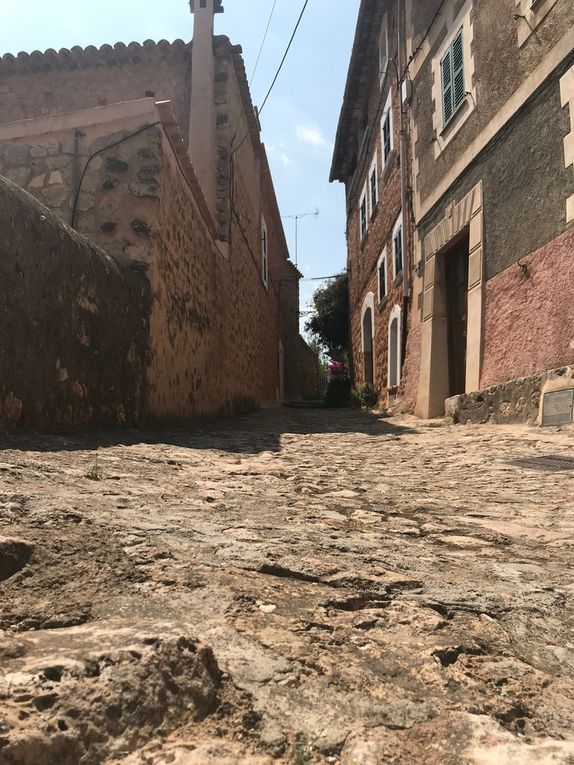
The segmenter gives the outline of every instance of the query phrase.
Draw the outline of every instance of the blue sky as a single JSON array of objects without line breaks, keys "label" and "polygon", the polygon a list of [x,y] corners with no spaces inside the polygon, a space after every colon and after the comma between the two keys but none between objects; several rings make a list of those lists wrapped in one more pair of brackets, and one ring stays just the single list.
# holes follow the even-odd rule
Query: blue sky
[{"label": "blue sky", "polygon": [[[269,155],[276,190],[282,214],[289,215],[319,209],[320,215],[299,220],[299,266],[305,277],[317,277],[338,273],[346,262],[344,192],[341,184],[329,184],[328,179],[334,140],[360,0],[311,0],[279,79],[261,117],[263,138]],[[16,52],[108,43],[181,38],[187,40],[192,38],[193,21],[187,0],[2,0],[2,21],[0,27],[0,52]],[[248,75],[252,72],[274,0],[224,0],[225,13],[216,17],[216,33],[228,35],[234,44],[242,44]],[[261,104],[278,66],[303,4],[303,0],[278,0],[265,47],[252,86],[253,103]],[[305,281],[301,283],[301,307],[304,312],[319,282]],[[294,221],[284,220],[287,239],[294,259]]]}]

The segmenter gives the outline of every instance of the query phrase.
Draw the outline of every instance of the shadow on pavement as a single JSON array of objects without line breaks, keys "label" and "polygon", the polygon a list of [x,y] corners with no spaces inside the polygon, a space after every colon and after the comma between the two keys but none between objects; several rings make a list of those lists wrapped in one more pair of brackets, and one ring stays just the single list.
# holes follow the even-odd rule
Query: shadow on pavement
[{"label": "shadow on pavement", "polygon": [[214,450],[232,453],[257,454],[263,452],[279,452],[281,448],[281,436],[288,434],[298,434],[302,435],[325,434],[361,433],[369,436],[392,437],[400,436],[411,429],[369,412],[347,409],[284,409],[265,410],[254,414],[215,420],[199,420],[183,426],[164,426],[141,428],[117,428],[100,431],[83,431],[49,434],[26,433],[4,434],[0,435],[0,451],[12,450],[46,452],[73,451],[89,451],[112,446],[144,444],[170,445],[182,448]]}]

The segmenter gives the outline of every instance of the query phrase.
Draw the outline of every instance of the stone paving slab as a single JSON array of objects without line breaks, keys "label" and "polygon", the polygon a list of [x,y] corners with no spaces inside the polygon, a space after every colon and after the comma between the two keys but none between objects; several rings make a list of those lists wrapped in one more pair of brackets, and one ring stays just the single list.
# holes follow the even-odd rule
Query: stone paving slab
[{"label": "stone paving slab", "polygon": [[[0,445],[0,559],[0,669],[0,764],[76,765],[82,763],[282,763],[398,764],[574,763],[574,431],[513,426],[457,426],[350,411],[284,410],[161,432],[119,431],[95,435],[3,436]],[[111,673],[112,683],[101,686],[89,673],[95,665]]]}]

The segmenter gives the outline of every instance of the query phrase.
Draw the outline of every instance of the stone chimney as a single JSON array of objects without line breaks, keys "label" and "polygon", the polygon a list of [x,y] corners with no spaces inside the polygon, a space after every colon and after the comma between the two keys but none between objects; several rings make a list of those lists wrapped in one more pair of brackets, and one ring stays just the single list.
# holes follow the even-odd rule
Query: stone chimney
[{"label": "stone chimney", "polygon": [[216,218],[216,173],[217,153],[216,130],[216,111],[214,93],[214,79],[215,69],[213,47],[214,13],[223,13],[222,0],[190,0],[191,11],[194,15],[194,26],[192,50],[191,101],[190,112],[189,152],[210,211]]}]

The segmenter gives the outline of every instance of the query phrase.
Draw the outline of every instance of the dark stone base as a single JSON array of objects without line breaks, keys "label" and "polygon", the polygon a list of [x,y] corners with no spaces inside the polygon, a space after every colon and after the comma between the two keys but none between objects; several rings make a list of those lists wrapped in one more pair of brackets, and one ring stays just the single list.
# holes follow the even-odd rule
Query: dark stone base
[{"label": "dark stone base", "polygon": [[563,380],[566,388],[569,381],[574,389],[574,370],[570,367],[563,367],[527,377],[508,381],[477,392],[458,395],[445,400],[445,415],[455,423],[465,424],[470,423],[484,423],[507,424],[515,423],[540,424],[541,418],[541,397],[547,389],[555,389],[554,382]]}]

